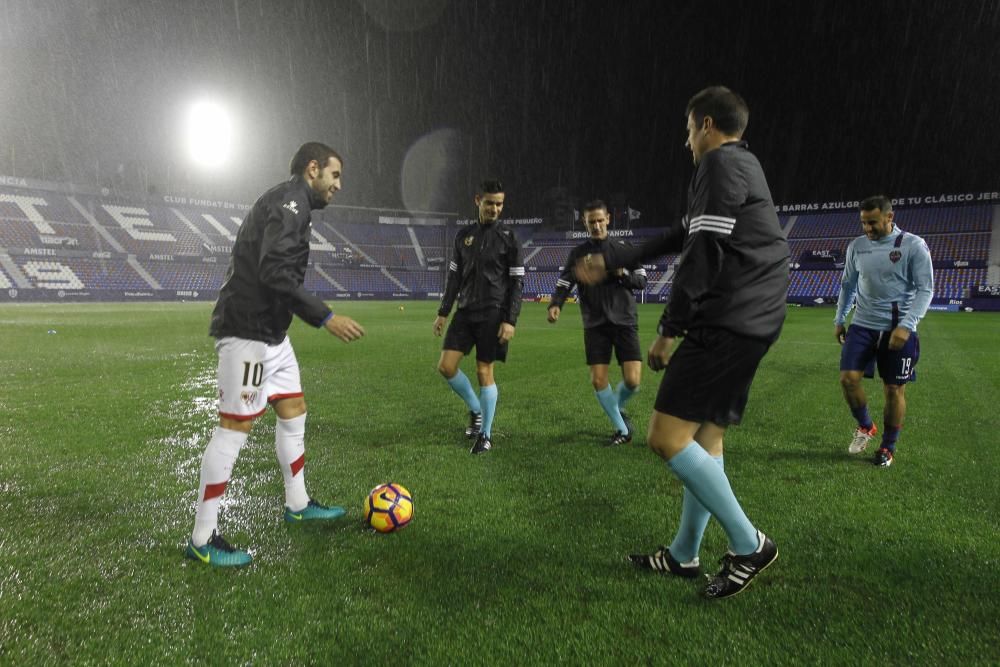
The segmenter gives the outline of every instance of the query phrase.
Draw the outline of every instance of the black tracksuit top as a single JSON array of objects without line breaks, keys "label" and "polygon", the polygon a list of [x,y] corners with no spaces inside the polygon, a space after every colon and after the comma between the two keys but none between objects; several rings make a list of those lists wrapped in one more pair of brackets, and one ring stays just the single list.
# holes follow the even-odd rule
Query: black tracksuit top
[{"label": "black tracksuit top", "polygon": [[[647,282],[646,272],[641,265],[634,263],[626,268],[623,276],[613,275],[615,271],[610,271],[604,282],[591,286],[577,285],[584,328],[591,328],[607,324],[622,326],[635,326],[638,321],[635,300],[633,290],[643,290]],[[556,289],[551,298],[551,305],[562,307],[576,282],[573,271],[576,260],[588,254],[603,254],[609,245],[628,247],[625,243],[619,240],[607,239],[601,240],[589,239],[571,250],[556,284]]]},{"label": "black tracksuit top", "polygon": [[778,338],[785,316],[787,291],[789,283],[789,248],[778,218],[761,165],[743,141],[734,141],[703,154],[689,185],[687,213],[679,224],[667,229],[661,236],[634,247],[609,247],[604,256],[609,267],[627,266],[634,262],[680,251],[680,260],[674,276],[671,296],[657,327],[661,335],[677,336],[688,330],[701,327],[723,328],[740,335],[772,342]]},{"label": "black tracksuit top", "polygon": [[230,336],[276,344],[283,341],[294,314],[314,327],[320,327],[332,312],[321,299],[306,290],[303,285],[308,262],[311,231],[311,210],[325,207],[326,203],[309,186],[300,175],[272,188],[257,200],[242,223],[234,243],[230,262],[211,320],[210,335],[219,338]]},{"label": "black tracksuit top", "polygon": [[499,220],[488,224],[480,223],[469,225],[457,233],[447,276],[446,288],[437,315],[448,317],[457,296],[458,308],[471,317],[485,319],[493,310],[500,309],[503,321],[515,326],[521,309],[524,270],[521,245],[513,231]]}]

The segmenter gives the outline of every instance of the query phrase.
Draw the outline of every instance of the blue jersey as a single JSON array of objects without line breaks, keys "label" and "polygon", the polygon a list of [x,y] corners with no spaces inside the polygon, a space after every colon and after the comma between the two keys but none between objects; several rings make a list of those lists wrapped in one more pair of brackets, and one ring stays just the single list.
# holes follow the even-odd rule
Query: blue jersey
[{"label": "blue jersey", "polygon": [[919,321],[926,314],[933,295],[933,270],[931,257],[926,242],[921,238],[895,227],[890,234],[878,240],[869,240],[865,235],[854,239],[848,247],[834,324],[842,325],[852,305],[857,304],[852,323],[871,329],[887,331],[899,325],[915,332]]}]

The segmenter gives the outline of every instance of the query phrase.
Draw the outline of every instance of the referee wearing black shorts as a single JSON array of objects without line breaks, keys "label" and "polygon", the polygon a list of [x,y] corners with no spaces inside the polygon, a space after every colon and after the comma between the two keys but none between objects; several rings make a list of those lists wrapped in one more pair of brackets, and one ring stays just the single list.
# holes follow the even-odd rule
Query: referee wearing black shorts
[{"label": "referee wearing black shorts", "polygon": [[[648,353],[648,362],[653,371],[665,370],[649,429],[648,445],[666,461],[685,488],[679,527],[673,542],[649,555],[640,554],[630,557],[637,566],[684,577],[697,577],[700,570],[698,551],[708,518],[716,517],[726,532],[730,543],[719,570],[703,590],[705,597],[716,599],[738,594],[779,555],[776,544],[749,521],[731,487],[723,465],[723,438],[729,425],[740,424],[755,371],[768,349],[778,337],[785,317],[789,251],[761,165],[742,139],[750,113],[743,98],[722,86],[703,89],[687,105],[687,145],[696,167],[689,186],[687,212],[680,225],[635,249],[610,247],[603,255],[586,255],[576,266],[579,281],[598,282],[609,268],[681,250],[668,305],[660,321],[657,336]],[[671,355],[675,339],[682,337],[682,342]]]},{"label": "referee wearing black shorts", "polygon": [[[639,343],[637,310],[633,290],[643,290],[647,282],[645,269],[639,263],[609,271],[602,282],[591,286],[580,284],[578,288],[580,308],[583,321],[586,362],[590,369],[590,378],[596,397],[614,427],[608,445],[616,446],[632,441],[633,427],[623,408],[627,400],[638,390],[641,376],[642,354]],[[559,278],[548,309],[548,322],[558,322],[563,305],[576,284],[573,268],[578,258],[590,254],[603,254],[609,245],[626,245],[621,241],[608,239],[609,213],[604,201],[594,200],[584,206],[583,217],[590,239],[572,249]],[[609,368],[613,350],[622,369],[623,379],[613,391],[609,382]]]},{"label": "referee wearing black shorts", "polygon": [[[433,327],[434,334],[440,337],[456,299],[459,307],[447,330],[438,369],[449,385],[464,401],[469,411],[469,422],[464,435],[475,440],[470,453],[479,454],[492,449],[491,431],[498,395],[494,377],[494,361],[506,361],[509,340],[513,338],[521,306],[524,272],[521,245],[514,233],[499,220],[504,204],[505,193],[499,180],[487,180],[482,183],[474,199],[479,219],[478,224],[468,226],[457,233],[447,276],[446,288]],[[461,360],[476,347],[476,370],[480,392],[476,394],[469,380],[459,367]]]}]

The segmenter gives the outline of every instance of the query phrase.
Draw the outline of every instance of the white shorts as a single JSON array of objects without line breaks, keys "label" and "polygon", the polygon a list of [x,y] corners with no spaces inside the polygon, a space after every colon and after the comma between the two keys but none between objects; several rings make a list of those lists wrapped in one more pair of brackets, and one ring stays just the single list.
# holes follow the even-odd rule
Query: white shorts
[{"label": "white shorts", "polygon": [[288,336],[278,345],[270,345],[264,342],[232,337],[220,338],[216,343],[218,358],[217,382],[219,395],[218,408],[220,416],[241,421],[251,420],[263,414],[268,404],[283,399],[303,396],[298,363]]}]

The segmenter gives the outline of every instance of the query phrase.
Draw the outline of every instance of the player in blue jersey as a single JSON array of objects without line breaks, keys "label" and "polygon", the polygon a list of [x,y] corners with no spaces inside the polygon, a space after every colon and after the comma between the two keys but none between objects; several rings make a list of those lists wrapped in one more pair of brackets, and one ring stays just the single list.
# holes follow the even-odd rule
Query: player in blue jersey
[{"label": "player in blue jersey", "polygon": [[[933,295],[933,267],[928,247],[924,239],[895,227],[891,201],[883,195],[866,198],[860,205],[860,220],[865,234],[849,243],[835,318],[835,337],[841,343],[840,380],[845,398],[858,425],[848,451],[853,454],[862,453],[879,430],[869,415],[867,398],[862,385],[862,377],[873,377],[876,364],[883,382],[885,399],[881,444],[872,461],[876,466],[887,467],[893,463],[896,445],[906,412],[905,385],[915,379],[915,369],[919,356],[919,341],[916,331],[918,323],[926,314]],[[850,328],[844,325],[852,304],[856,306]]]}]

